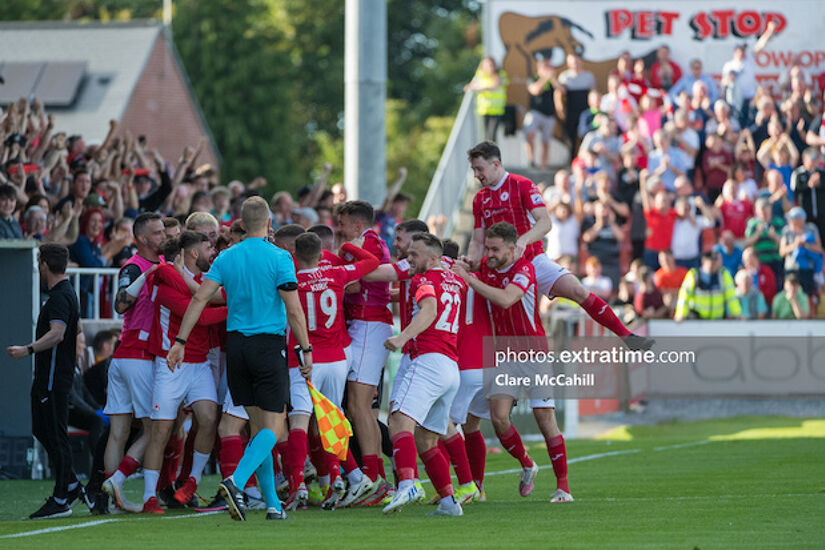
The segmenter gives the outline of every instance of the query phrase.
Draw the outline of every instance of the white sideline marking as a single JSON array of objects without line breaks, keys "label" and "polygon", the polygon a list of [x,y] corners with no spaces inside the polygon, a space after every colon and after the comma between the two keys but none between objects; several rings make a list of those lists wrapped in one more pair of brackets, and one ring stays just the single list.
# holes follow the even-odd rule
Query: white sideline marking
[{"label": "white sideline marking", "polygon": [[696,446],[703,445],[711,443],[711,440],[702,440],[700,441],[672,445],[656,447],[653,448],[654,451],[660,451],[674,449]]},{"label": "white sideline marking", "polygon": [[[58,527],[49,528],[0,536],[0,539],[11,538],[18,538],[63,531],[73,529],[93,526],[106,523],[123,521],[128,518],[112,518]],[[639,453],[642,449],[627,449],[593,454],[568,459],[568,464],[589,461],[605,457]],[[207,516],[224,512],[222,511],[204,512],[164,517],[160,519],[171,520]],[[711,442],[707,440],[668,446],[656,447],[652,450],[656,451],[700,445]],[[728,496],[698,497],[662,497],[662,499],[671,500],[711,498],[740,498],[734,494]],[[500,475],[507,475],[522,472],[520,468],[485,473],[485,477]],[[662,500],[652,497],[641,497],[637,498],[629,497],[620,500]],[[620,499],[610,497],[606,499],[586,499],[588,500],[615,501]],[[541,465],[538,469],[550,469],[553,465]],[[764,496],[805,496],[805,494],[795,495],[761,495]],[[431,483],[429,479],[420,481],[422,484]]]},{"label": "white sideline marking", "polygon": [[[571,464],[593,460],[600,458],[611,456],[630,454],[641,452],[641,449],[628,449],[626,450],[622,450],[599,453],[577,457],[568,460],[568,464]],[[485,478],[490,476],[514,474],[515,473],[522,473],[522,468],[515,468],[517,469],[512,469],[485,473]],[[539,470],[552,468],[551,464],[546,465],[538,466]],[[429,479],[425,480],[420,480],[422,484],[430,483]],[[456,478],[453,474],[452,478]]]},{"label": "white sideline marking", "polygon": [[26,532],[11,534],[0,536],[1,539],[10,538],[17,538],[35,535],[57,532],[98,525],[106,523],[120,521],[119,519],[105,519],[101,520],[97,520],[89,522],[70,525],[57,527],[53,527]]}]

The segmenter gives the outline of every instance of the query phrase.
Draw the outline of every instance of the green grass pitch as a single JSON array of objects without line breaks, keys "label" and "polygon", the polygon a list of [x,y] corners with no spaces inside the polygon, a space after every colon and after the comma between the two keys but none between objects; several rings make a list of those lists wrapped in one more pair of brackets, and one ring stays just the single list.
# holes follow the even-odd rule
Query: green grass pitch
[{"label": "green grass pitch", "polygon": [[[384,518],[379,507],[324,512],[316,509],[293,512],[288,522],[265,522],[263,512],[250,512],[246,523],[233,522],[227,514],[197,515],[184,511],[153,517],[134,515],[91,516],[83,506],[76,503],[74,516],[64,520],[20,521],[40,505],[52,486],[49,482],[11,481],[0,484],[0,548],[114,548],[118,550],[166,548],[333,548],[564,548],[613,547],[636,548],[825,548],[825,420],[772,417],[740,417],[731,419],[620,428],[598,440],[568,441],[569,477],[575,504],[549,504],[548,499],[556,485],[543,444],[530,444],[529,453],[542,467],[534,493],[525,499],[518,496],[518,464],[506,454],[488,454],[486,482],[487,502],[468,505],[462,518],[427,517],[430,505],[411,505],[398,514]],[[142,492],[142,480],[127,483],[129,498],[138,501]],[[218,480],[213,475],[203,480],[200,494],[212,495]]]}]

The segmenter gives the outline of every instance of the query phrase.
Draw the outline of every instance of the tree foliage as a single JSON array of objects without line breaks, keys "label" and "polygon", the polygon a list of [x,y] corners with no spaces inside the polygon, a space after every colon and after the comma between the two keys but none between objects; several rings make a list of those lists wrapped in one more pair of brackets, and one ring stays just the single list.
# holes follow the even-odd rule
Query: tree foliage
[{"label": "tree foliage", "polygon": [[[325,161],[334,163],[333,180],[343,178],[344,38],[344,1],[338,0],[174,0],[173,37],[223,159],[223,178],[248,180],[261,174],[268,179],[271,189],[295,189],[308,182],[313,170]],[[391,181],[401,166],[407,166],[409,175],[405,190],[414,196],[413,213],[422,201],[446,140],[461,98],[461,87],[470,79],[481,54],[478,26],[479,0],[388,0],[387,177]],[[161,16],[161,0],[5,0],[0,3],[0,20],[123,20]]]}]

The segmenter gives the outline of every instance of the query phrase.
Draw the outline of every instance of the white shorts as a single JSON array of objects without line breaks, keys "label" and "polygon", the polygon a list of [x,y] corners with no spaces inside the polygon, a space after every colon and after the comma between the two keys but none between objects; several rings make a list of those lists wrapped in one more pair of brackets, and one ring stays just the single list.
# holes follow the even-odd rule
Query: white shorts
[{"label": "white shorts", "polygon": [[549,143],[552,137],[556,124],[556,117],[543,114],[535,110],[531,110],[526,114],[523,122],[523,126],[525,134],[531,132],[539,132],[542,138],[542,143]]},{"label": "white shorts", "polygon": [[490,418],[490,410],[489,401],[484,398],[483,385],[483,369],[469,369],[459,371],[460,379],[460,385],[452,404],[450,411],[450,420],[456,424],[463,424],[467,422],[467,417],[468,413],[476,417],[489,420]]},{"label": "white shorts", "polygon": [[540,293],[552,298],[555,297],[550,293],[553,287],[560,277],[570,273],[570,271],[549,258],[546,254],[539,254],[532,259],[532,263],[534,267],[537,281],[537,287]]},{"label": "white shorts", "polygon": [[[222,375],[220,385],[224,388],[226,388],[222,402],[222,412],[240,419],[249,421],[248,415],[244,407],[235,405],[232,399],[231,394],[228,390],[226,369],[224,369]],[[225,362],[225,353],[223,357]]]},{"label": "white shorts", "polygon": [[201,363],[183,363],[173,372],[169,370],[166,359],[158,357],[154,363],[154,375],[153,404],[151,416],[152,420],[174,420],[177,416],[179,406],[182,402],[188,408],[192,403],[203,400],[210,401],[217,404],[217,396],[213,373],[208,361]]},{"label": "white shorts", "polygon": [[352,338],[349,368],[347,380],[374,386],[378,386],[382,376],[384,367],[389,351],[384,346],[384,342],[393,335],[392,325],[386,323],[374,321],[352,320],[347,330]]},{"label": "white shorts", "polygon": [[529,402],[530,407],[534,409],[537,408],[555,408],[555,404],[554,399],[550,398],[545,399],[531,399]]},{"label": "white shorts", "polygon": [[[290,405],[292,409],[288,414],[289,417],[297,414],[311,415],[314,409],[305,380],[301,374],[299,368],[289,368],[290,393]],[[313,372],[315,369],[315,365],[313,365]]]},{"label": "white shorts", "polygon": [[425,429],[442,435],[446,434],[449,422],[449,413],[460,383],[458,367],[455,361],[439,353],[426,353],[413,359],[405,374],[398,391],[398,396],[390,412],[399,411],[414,420]]},{"label": "white shorts", "polygon": [[135,418],[147,418],[151,416],[154,370],[153,361],[141,359],[113,358],[110,363],[108,374],[107,401],[103,412],[107,414],[133,414]]},{"label": "white shorts", "polygon": [[[347,360],[313,364],[311,380],[315,388],[340,408],[347,376]],[[314,408],[305,380],[297,367],[289,369],[290,385],[290,402],[292,410],[288,415],[299,414],[311,415]]]},{"label": "white shorts", "polygon": [[404,353],[401,357],[394,380],[390,396],[390,403],[395,402],[397,396],[398,388],[400,387],[406,371],[409,367],[411,360],[409,354]]}]

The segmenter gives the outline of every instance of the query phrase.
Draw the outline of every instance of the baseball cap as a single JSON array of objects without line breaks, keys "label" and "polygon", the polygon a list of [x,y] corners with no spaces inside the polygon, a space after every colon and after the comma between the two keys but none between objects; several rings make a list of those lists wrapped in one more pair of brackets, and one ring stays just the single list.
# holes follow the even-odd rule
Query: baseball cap
[{"label": "baseball cap", "polygon": [[83,201],[84,206],[90,206],[105,207],[106,203],[104,199],[97,193],[92,192],[88,194]]}]

